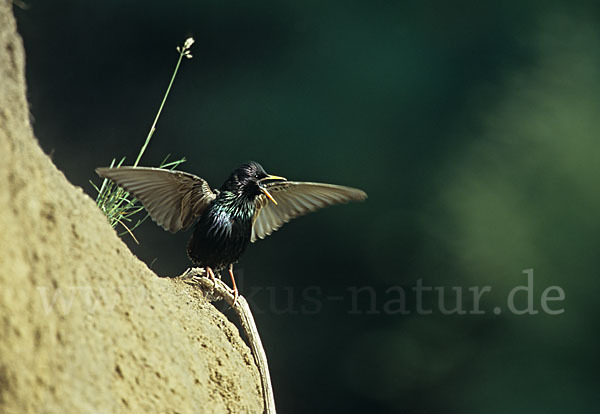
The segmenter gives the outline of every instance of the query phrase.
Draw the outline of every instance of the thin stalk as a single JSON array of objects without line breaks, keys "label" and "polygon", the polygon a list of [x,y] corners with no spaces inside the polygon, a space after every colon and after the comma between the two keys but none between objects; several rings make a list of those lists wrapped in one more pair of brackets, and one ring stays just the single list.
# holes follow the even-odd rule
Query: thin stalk
[{"label": "thin stalk", "polygon": [[168,86],[161,103],[153,123],[142,147],[133,165],[135,167],[137,166],[151,139],[156,128],[157,123],[167,99],[177,74],[182,60],[184,56],[191,58],[191,54],[189,53],[189,49],[194,42],[193,38],[188,38],[185,43],[183,47],[178,47],[179,57],[176,64],[175,68]]}]

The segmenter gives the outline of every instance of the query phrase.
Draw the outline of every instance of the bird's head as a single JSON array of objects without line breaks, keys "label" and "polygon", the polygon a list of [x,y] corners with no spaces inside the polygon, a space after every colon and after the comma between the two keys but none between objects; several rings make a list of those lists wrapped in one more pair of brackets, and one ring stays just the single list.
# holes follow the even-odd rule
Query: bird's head
[{"label": "bird's head", "polygon": [[264,185],[265,184],[272,181],[281,181],[286,179],[282,177],[267,174],[261,165],[254,161],[250,161],[234,170],[228,179],[221,188],[221,191],[230,192],[239,196],[243,196],[247,199],[252,201],[261,194],[265,194],[271,201],[277,204]]}]

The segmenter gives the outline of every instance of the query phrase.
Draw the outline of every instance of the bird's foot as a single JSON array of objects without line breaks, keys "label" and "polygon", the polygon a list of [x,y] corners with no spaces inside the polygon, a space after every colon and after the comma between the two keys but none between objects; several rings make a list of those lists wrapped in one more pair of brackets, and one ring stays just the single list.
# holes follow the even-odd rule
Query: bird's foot
[{"label": "bird's foot", "polygon": [[216,276],[213,270],[208,266],[203,268],[195,267],[188,269],[178,277],[187,281],[192,284],[196,284],[194,280],[198,281],[198,278],[209,278],[212,282],[211,296],[216,291],[226,289],[233,297],[233,302],[231,306],[232,308],[236,307],[238,301],[239,293],[233,273],[233,266],[230,264],[229,271],[232,281],[233,288],[230,288],[219,279],[220,286],[217,290],[217,277],[221,280],[220,275]]},{"label": "bird's foot", "polygon": [[234,299],[233,303],[231,307],[234,308],[236,307],[238,298],[239,296],[239,292],[236,287],[236,289],[233,289]]},{"label": "bird's foot", "polygon": [[213,291],[216,286],[216,279],[215,275],[213,271],[210,267],[207,266],[205,269],[206,269],[206,273],[209,277],[213,283]]},{"label": "bird's foot", "polygon": [[178,278],[185,279],[191,279],[195,277],[200,277],[204,275],[205,271],[203,268],[196,267],[192,267],[183,272],[180,276],[179,274]]}]

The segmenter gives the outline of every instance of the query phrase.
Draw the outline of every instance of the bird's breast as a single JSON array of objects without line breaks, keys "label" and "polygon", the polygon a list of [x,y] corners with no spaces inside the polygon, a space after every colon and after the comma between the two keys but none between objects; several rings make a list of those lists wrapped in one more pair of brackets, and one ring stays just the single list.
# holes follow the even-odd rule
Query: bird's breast
[{"label": "bird's breast", "polygon": [[221,269],[237,261],[246,249],[250,241],[252,222],[252,217],[245,217],[239,214],[233,213],[219,206],[215,206],[202,215],[196,226],[188,247],[188,254],[194,263],[201,266],[209,266],[215,269]]},{"label": "bird's breast", "polygon": [[235,219],[223,209],[216,209],[209,213],[208,221],[206,224],[206,233],[209,238],[220,239],[227,239],[232,237]]}]

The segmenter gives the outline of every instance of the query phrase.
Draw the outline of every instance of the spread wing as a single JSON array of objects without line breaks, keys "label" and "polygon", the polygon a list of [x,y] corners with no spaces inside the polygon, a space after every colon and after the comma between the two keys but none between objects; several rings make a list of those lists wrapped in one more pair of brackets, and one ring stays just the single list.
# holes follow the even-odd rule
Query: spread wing
[{"label": "spread wing", "polygon": [[276,201],[277,206],[262,193],[257,200],[257,209],[252,230],[251,241],[254,242],[259,239],[263,239],[278,229],[285,223],[296,217],[315,211],[321,208],[336,204],[367,199],[366,193],[358,189],[342,186],[327,184],[304,182],[276,181],[263,186]]},{"label": "spread wing", "polygon": [[110,179],[140,200],[143,205],[153,220],[167,231],[174,232],[189,228],[197,218],[216,197],[206,181],[192,174],[183,172],[157,168],[135,167],[121,167],[117,168],[97,168],[96,171],[99,176]]}]

